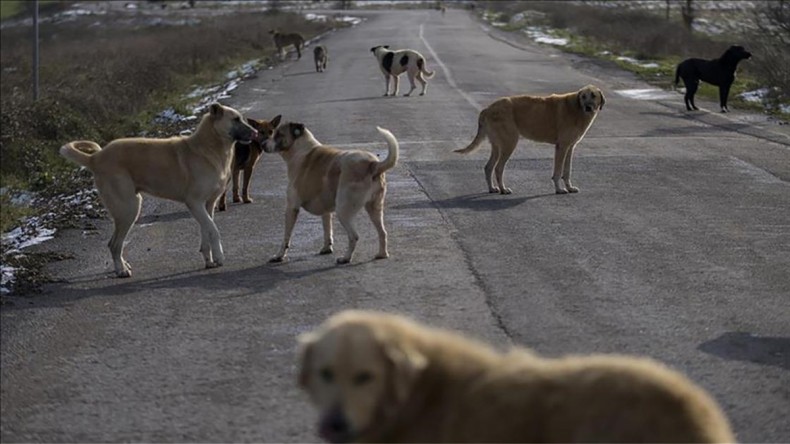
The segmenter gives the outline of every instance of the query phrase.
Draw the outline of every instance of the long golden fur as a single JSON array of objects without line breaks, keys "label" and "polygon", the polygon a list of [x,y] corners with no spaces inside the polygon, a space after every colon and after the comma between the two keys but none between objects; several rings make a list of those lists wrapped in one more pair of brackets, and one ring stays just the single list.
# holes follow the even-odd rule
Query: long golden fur
[{"label": "long golden fur", "polygon": [[682,375],[650,359],[611,355],[571,356],[553,359],[539,357],[524,349],[517,349],[504,353],[451,332],[427,327],[400,316],[364,311],[344,311],[332,317],[316,330],[301,337],[299,382],[320,411],[319,434],[330,442],[733,442],[734,438],[726,417],[710,396]]},{"label": "long golden fur", "polygon": [[385,172],[396,165],[399,153],[398,142],[389,130],[376,127],[388,143],[388,157],[381,162],[373,153],[360,150],[341,150],[321,144],[302,123],[281,123],[264,147],[265,152],[279,152],[287,164],[289,182],[287,193],[285,234],[282,246],[270,262],[284,262],[290,244],[290,239],[300,208],[322,217],[324,232],[324,244],[319,254],[328,254],[333,251],[332,214],[336,212],[339,220],[348,234],[349,244],[345,255],[337,259],[337,264],[344,264],[351,261],[359,237],[353,225],[353,217],[364,207],[376,229],[379,237],[379,251],[375,259],[389,258],[387,247],[387,234],[383,224],[383,212],[386,189]]},{"label": "long golden fur", "polygon": [[[556,194],[576,193],[580,190],[571,184],[571,166],[573,151],[576,145],[584,136],[605,103],[605,97],[600,89],[591,84],[575,92],[543,97],[524,95],[500,98],[481,111],[478,121],[478,131],[473,141],[465,148],[454,151],[464,154],[474,151],[487,136],[492,148],[490,157],[484,169],[489,192],[494,193],[509,194],[513,191],[504,184],[504,169],[517,144],[519,136],[539,142],[549,143],[555,146],[553,178]],[[494,184],[492,173],[497,177]]]},{"label": "long golden fur", "polygon": [[92,171],[100,198],[114,221],[114,232],[109,245],[114,262],[115,272],[118,277],[131,277],[131,267],[123,257],[124,241],[139,215],[142,199],[140,192],[186,204],[190,211],[201,227],[201,251],[207,268],[222,266],[224,258],[219,232],[213,220],[215,202],[224,191],[230,174],[234,143],[238,141],[248,143],[257,137],[257,132],[245,122],[240,113],[232,108],[213,103],[193,134],[166,139],[134,138],[116,139],[103,148],[91,141],[77,141],[68,143],[60,148],[60,155]]}]

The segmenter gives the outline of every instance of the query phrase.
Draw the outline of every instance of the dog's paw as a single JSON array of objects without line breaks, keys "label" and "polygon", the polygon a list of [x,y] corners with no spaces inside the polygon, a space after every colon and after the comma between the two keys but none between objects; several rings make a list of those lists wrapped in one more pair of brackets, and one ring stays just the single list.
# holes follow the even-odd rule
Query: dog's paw
[{"label": "dog's paw", "polygon": [[570,192],[566,189],[562,188],[558,189],[556,189],[555,192],[557,194],[567,194]]},{"label": "dog's paw", "polygon": [[418,95],[423,96],[425,95],[425,92],[422,92]]},{"label": "dog's paw", "polygon": [[350,262],[350,258],[347,258],[343,257],[342,258],[338,258],[337,257],[336,264],[340,265],[349,264]]},{"label": "dog's paw", "polygon": [[115,273],[117,278],[128,278],[132,276],[132,273],[130,269],[126,269]]},{"label": "dog's paw", "polygon": [[489,187],[489,193],[493,194],[501,192],[499,191],[501,190],[497,187]]},{"label": "dog's paw", "polygon": [[386,252],[382,254],[381,253],[376,255],[375,258],[377,260],[381,259],[385,259],[389,258],[389,253]]},{"label": "dog's paw", "polygon": [[252,198],[246,197],[242,199],[245,204],[252,203],[255,201]]},{"label": "dog's paw", "polygon": [[385,93],[384,95],[383,93],[383,97],[388,97],[389,95],[389,93]]},{"label": "dog's paw", "polygon": [[222,265],[217,263],[217,262],[212,261],[210,262],[206,262],[205,267],[207,269],[212,269],[220,266]]},{"label": "dog's paw", "polygon": [[506,195],[512,194],[512,189],[505,187],[500,190],[500,192],[501,194]]},{"label": "dog's paw", "polygon": [[241,198],[237,195],[234,195],[232,199],[233,204],[234,203],[238,203],[241,202]]},{"label": "dog's paw", "polygon": [[577,193],[579,192],[579,188],[574,186],[571,186],[567,189],[569,193]]},{"label": "dog's paw", "polygon": [[268,263],[281,263],[285,261],[285,257],[281,256],[277,256],[275,257],[271,257],[273,258],[269,259]]},{"label": "dog's paw", "polygon": [[330,254],[333,252],[333,248],[331,245],[323,248],[319,251],[319,255],[325,255]]}]

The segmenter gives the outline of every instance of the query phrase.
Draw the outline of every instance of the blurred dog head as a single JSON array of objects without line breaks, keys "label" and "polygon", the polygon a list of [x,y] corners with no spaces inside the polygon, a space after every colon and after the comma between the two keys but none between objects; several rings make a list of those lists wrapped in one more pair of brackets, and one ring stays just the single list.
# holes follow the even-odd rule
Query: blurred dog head
[{"label": "blurred dog head", "polygon": [[299,139],[312,136],[303,123],[289,122],[284,122],[278,126],[263,146],[264,151],[268,153],[280,152],[289,150]]},{"label": "blurred dog head", "polygon": [[276,128],[279,124],[281,119],[281,115],[278,115],[271,120],[246,118],[248,124],[257,131],[257,137],[252,140],[253,144],[260,151],[271,136]]},{"label": "blurred dog head", "polygon": [[601,90],[597,87],[593,85],[587,85],[578,91],[577,95],[581,109],[586,113],[593,113],[602,109],[605,102],[605,98]]},{"label": "blurred dog head", "polygon": [[346,442],[358,440],[374,425],[386,419],[407,399],[418,376],[427,365],[426,358],[416,351],[399,342],[391,319],[385,315],[356,311],[346,311],[332,317],[314,332],[304,335],[300,339],[301,346],[299,384],[305,389],[320,412],[319,431],[321,437],[331,442]]}]

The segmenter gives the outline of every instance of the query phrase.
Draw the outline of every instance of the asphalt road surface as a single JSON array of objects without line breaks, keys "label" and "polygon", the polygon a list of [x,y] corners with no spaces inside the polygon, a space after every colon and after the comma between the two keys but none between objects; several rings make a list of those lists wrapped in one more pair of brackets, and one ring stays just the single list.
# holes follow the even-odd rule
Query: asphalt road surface
[{"label": "asphalt road surface", "polygon": [[[322,240],[320,219],[302,212],[294,234],[289,262],[275,266],[265,263],[278,249],[283,231],[285,164],[277,155],[265,155],[253,179],[253,205],[231,204],[228,211],[216,215],[227,258],[224,268],[202,270],[198,226],[182,205],[148,198],[126,252],[136,274],[129,280],[114,279],[107,244],[112,224],[105,222],[95,234],[69,230],[43,248],[72,252],[76,258],[52,264],[50,271],[63,281],[48,286],[44,295],[20,299],[2,311],[2,441],[315,441],[316,414],[296,385],[295,338],[338,310],[354,307],[396,311],[506,347],[517,343],[554,357],[565,353],[616,352],[651,356],[681,370],[712,393],[730,417],[740,442],[790,441],[790,139],[785,128],[745,114],[685,113],[679,93],[662,100],[633,100],[617,91],[647,87],[629,74],[488,30],[465,12],[450,9],[445,17],[434,11],[370,12],[362,25],[330,34],[324,41],[331,55],[327,73],[315,74],[311,54],[262,73],[239,88],[227,103],[256,118],[276,116],[305,123],[323,143],[387,153],[375,125],[388,128],[400,139],[402,160],[389,176],[385,220],[390,236],[390,260],[373,261],[378,242],[364,213],[356,219],[361,236],[354,265],[336,266],[332,257],[317,255]],[[588,83],[599,85],[607,95],[607,104],[576,152],[574,173],[580,194],[556,196],[550,181],[553,147],[522,141],[506,171],[512,196],[488,195],[482,174],[489,145],[466,157],[451,152],[472,140],[479,108],[503,94],[570,92]],[[383,78],[369,48],[380,43],[422,51],[435,75],[425,97],[383,98]],[[345,233],[337,223],[336,247],[345,248]]]}]

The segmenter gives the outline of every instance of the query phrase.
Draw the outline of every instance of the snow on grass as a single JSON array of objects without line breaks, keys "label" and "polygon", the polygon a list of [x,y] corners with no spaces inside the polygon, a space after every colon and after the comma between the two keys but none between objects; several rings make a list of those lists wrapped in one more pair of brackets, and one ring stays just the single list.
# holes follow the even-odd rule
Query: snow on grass
[{"label": "snow on grass", "polygon": [[658,100],[674,98],[677,96],[671,92],[655,88],[647,88],[645,89],[636,89],[614,90],[615,93],[624,97],[636,100]]},{"label": "snow on grass", "polygon": [[760,89],[745,92],[740,94],[740,97],[744,100],[749,102],[762,103],[770,92],[770,88],[758,88]]},{"label": "snow on grass", "polygon": [[548,33],[542,28],[538,27],[530,26],[523,30],[526,35],[536,42],[541,43],[558,46],[564,46],[568,45],[569,41],[567,38],[553,36]]},{"label": "snow on grass", "polygon": [[644,62],[634,58],[626,56],[619,56],[615,60],[621,61],[638,66],[644,68],[655,69],[660,68],[658,64],[654,62]]}]

